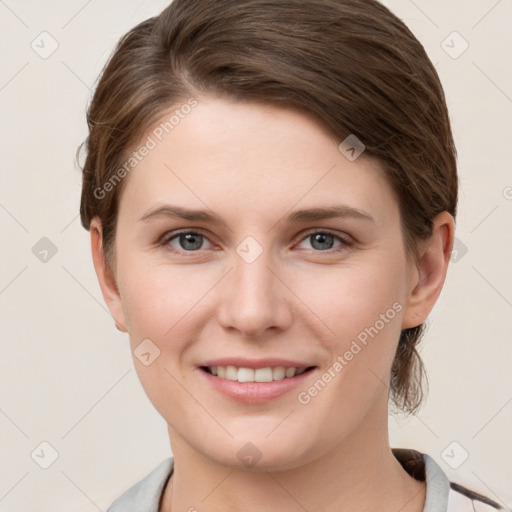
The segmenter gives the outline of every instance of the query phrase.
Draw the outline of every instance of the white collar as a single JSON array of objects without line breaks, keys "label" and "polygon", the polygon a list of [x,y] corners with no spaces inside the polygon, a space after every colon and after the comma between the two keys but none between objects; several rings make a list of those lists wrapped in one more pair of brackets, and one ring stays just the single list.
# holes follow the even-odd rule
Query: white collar
[{"label": "white collar", "polygon": [[[474,496],[478,496],[469,490],[470,496],[451,488],[449,479],[438,464],[429,455],[410,449],[392,448],[393,453],[408,473],[420,480],[426,480],[426,499],[423,512],[494,512],[498,510],[507,511],[499,506],[492,506]],[[169,457],[163,461],[145,477],[126,491],[108,508],[107,512],[158,512],[161,497],[168,480],[172,474],[174,463],[173,457]]]}]

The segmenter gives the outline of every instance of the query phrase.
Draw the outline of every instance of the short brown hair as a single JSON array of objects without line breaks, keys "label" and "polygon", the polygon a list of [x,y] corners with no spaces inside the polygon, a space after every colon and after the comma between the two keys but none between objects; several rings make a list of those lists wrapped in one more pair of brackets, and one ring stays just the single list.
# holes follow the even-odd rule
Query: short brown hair
[{"label": "short brown hair", "polygon": [[[130,152],[146,131],[166,111],[191,97],[209,95],[246,101],[289,106],[312,115],[341,142],[350,134],[356,135],[365,145],[365,155],[376,158],[398,201],[407,254],[417,258],[417,241],[430,237],[434,216],[446,210],[455,218],[458,188],[456,153],[443,89],[436,71],[423,47],[403,22],[377,1],[370,0],[194,0],[174,0],[162,13],[139,24],[121,38],[103,70],[87,112],[89,134],[84,143],[86,148],[80,210],[82,225],[88,230],[92,217],[99,216],[103,227],[103,246],[107,263],[115,266],[115,234],[119,200],[126,178],[106,194],[102,188],[124,164]],[[390,393],[394,406],[407,413],[413,413],[422,405],[424,368],[416,348],[424,329],[423,324],[402,331],[392,368]]]}]

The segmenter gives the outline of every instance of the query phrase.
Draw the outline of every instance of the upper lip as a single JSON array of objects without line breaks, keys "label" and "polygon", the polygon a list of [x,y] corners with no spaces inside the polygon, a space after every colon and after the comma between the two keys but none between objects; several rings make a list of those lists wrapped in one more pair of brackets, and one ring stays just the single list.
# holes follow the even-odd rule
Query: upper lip
[{"label": "upper lip", "polygon": [[310,364],[306,364],[298,361],[286,359],[276,358],[250,359],[239,357],[231,357],[229,358],[214,359],[203,362],[200,366],[208,367],[217,366],[233,366],[239,368],[248,368],[257,369],[261,368],[282,366],[286,368],[294,368],[299,369],[303,368],[305,369],[314,365]]}]

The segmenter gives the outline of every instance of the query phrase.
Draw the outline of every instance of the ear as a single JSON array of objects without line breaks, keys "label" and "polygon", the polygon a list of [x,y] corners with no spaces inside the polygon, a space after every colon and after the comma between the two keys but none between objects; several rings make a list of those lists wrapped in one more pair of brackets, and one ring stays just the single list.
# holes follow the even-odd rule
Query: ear
[{"label": "ear", "polygon": [[402,329],[415,327],[424,322],[434,306],[441,292],[445,279],[452,252],[455,228],[453,218],[446,210],[435,217],[433,224],[433,231],[431,237],[420,244],[420,259],[413,270],[409,293],[406,300],[405,310],[402,323]]},{"label": "ear", "polygon": [[114,319],[117,329],[124,332],[128,332],[125,326],[126,324],[121,298],[116,282],[116,278],[112,269],[107,265],[103,248],[102,233],[102,225],[99,217],[94,217],[91,221],[90,227],[91,245],[92,256],[95,270],[104,299]]}]

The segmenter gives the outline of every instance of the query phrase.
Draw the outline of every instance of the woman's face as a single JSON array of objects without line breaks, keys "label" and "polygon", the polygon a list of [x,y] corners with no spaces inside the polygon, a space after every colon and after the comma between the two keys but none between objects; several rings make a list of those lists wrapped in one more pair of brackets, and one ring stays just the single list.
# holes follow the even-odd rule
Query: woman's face
[{"label": "woman's face", "polygon": [[[136,369],[148,397],[168,423],[173,451],[185,447],[225,465],[244,467],[258,461],[258,468],[290,469],[332,451],[344,443],[358,443],[386,427],[389,374],[401,329],[419,324],[407,302],[418,279],[418,269],[406,258],[397,201],[372,160],[364,154],[351,162],[337,147],[343,141],[334,139],[312,119],[297,111],[205,97],[166,134],[159,125],[172,115],[167,113],[148,134],[155,144],[130,172],[120,202],[116,243],[116,275],[119,297],[108,302],[117,322],[128,330]],[[307,369],[294,377],[291,368]]]}]

